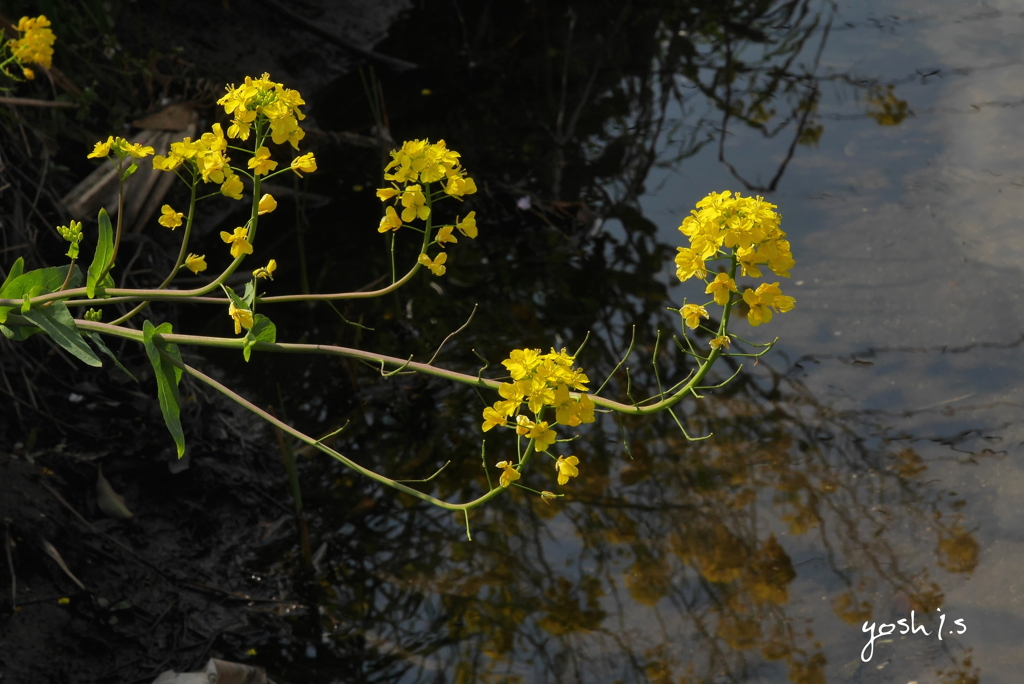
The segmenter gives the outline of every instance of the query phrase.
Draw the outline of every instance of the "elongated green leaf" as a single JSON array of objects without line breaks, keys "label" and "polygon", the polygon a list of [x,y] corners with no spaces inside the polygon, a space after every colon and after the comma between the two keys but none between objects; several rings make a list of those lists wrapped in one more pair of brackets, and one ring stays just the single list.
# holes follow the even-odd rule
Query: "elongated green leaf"
[{"label": "elongated green leaf", "polygon": [[35,308],[28,311],[23,314],[26,318],[39,327],[64,349],[81,360],[88,365],[95,367],[102,367],[102,362],[78,331],[73,319],[64,302],[58,300],[49,305]]},{"label": "elongated green leaf", "polygon": [[[27,295],[31,297],[56,291],[63,284],[68,272],[69,265],[35,270],[20,274],[14,278],[8,277],[0,291],[0,298],[11,299],[23,299]],[[69,287],[77,287],[81,280],[81,273],[76,264],[69,283]],[[8,312],[15,307],[0,307],[0,323],[6,322]]]},{"label": "elongated green leaf", "polygon": [[156,338],[155,334],[164,334],[172,332],[172,326],[166,322],[155,328],[149,320],[146,320],[143,329],[146,351],[154,370],[157,382],[160,408],[169,431],[176,444],[178,457],[182,458],[185,448],[184,436],[180,420],[180,398],[178,388],[182,370],[169,361],[164,354],[180,362],[181,358],[176,345],[167,343]]},{"label": "elongated green leaf", "polygon": [[256,314],[254,318],[254,324],[252,329],[247,332],[243,348],[243,355],[246,361],[249,361],[252,348],[258,342],[267,342],[272,343],[276,342],[276,326],[265,316],[261,314]]},{"label": "elongated green leaf", "polygon": [[251,310],[256,296],[256,290],[253,284],[253,280],[246,283],[246,284],[242,300],[247,304],[246,308]]},{"label": "elongated green leaf", "polygon": [[99,334],[91,331],[88,336],[96,347],[113,361],[115,365],[133,380],[138,383],[138,379],[129,371],[125,368],[112,352],[105,344]]},{"label": "elongated green leaf", "polygon": [[101,284],[100,277],[106,269],[109,264],[113,254],[113,233],[110,219],[105,209],[101,208],[99,212],[99,236],[93,260],[89,267],[86,285],[86,291],[89,298],[95,298],[97,286]]},{"label": "elongated green leaf", "polygon": [[3,296],[3,293],[11,282],[21,276],[24,271],[24,259],[20,256],[14,263],[2,285],[0,285],[0,296]]}]

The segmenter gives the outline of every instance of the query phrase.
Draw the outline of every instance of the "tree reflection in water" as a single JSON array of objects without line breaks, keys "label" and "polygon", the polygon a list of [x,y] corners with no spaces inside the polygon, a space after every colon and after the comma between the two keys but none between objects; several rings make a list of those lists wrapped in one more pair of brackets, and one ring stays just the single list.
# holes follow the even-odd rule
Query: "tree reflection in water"
[{"label": "tree reflection in water", "polygon": [[[330,462],[314,459],[303,463],[304,494],[315,543],[325,543],[309,616],[295,630],[321,645],[315,674],[362,681],[659,682],[825,681],[827,641],[845,647],[834,666],[857,670],[861,623],[911,611],[933,614],[944,598],[932,567],[971,574],[979,559],[970,523],[930,480],[926,463],[910,448],[892,449],[876,438],[868,414],[837,414],[805,388],[795,371],[780,374],[764,363],[726,388],[683,406],[682,421],[690,435],[714,434],[706,441],[688,442],[670,418],[614,422],[607,416],[570,446],[584,461],[565,499],[550,505],[520,488],[472,517],[473,542],[463,541],[460,522],[354,479]],[[463,151],[466,165],[487,180],[477,204],[482,238],[457,253],[448,279],[381,310],[352,306],[343,313],[374,328],[372,333],[338,324],[336,340],[357,344],[368,334],[384,353],[430,355],[436,342],[462,323],[473,302],[485,303],[474,324],[446,347],[441,364],[475,373],[478,352],[494,363],[515,346],[574,346],[596,330],[579,362],[596,379],[616,366],[635,323],[636,345],[627,372],[610,383],[608,397],[674,383],[687,374],[686,358],[669,339],[678,324],[666,286],[654,278],[671,262],[675,245],[661,244],[638,202],[653,167],[680,164],[706,144],[718,145],[720,159],[747,189],[775,189],[798,146],[820,138],[818,59],[829,33],[833,7],[827,2],[653,2],[427,2],[381,47],[425,68],[383,81],[390,126],[398,139],[443,136]],[[330,386],[317,386],[323,366],[288,367],[306,386],[284,389],[286,396],[314,395],[294,417],[310,429],[352,421],[333,446],[391,477],[419,479],[452,462],[431,484],[434,496],[467,499],[488,487],[481,467],[478,396],[420,377],[382,379],[352,364],[333,362]],[[778,142],[782,159],[764,187],[748,180],[726,155],[730,126],[745,125]],[[866,88],[870,116],[883,125],[897,125],[909,114],[906,105],[876,84],[828,76],[852,88]],[[830,613],[848,623],[845,637],[819,631],[825,614],[797,593],[827,594]],[[969,659],[946,653],[948,681],[977,682]],[[386,263],[368,256],[364,271],[334,272],[322,261],[323,281],[371,276]],[[490,467],[515,447],[498,436],[487,440],[483,466]],[[523,479],[528,486],[551,490],[554,470],[540,467]],[[345,238],[348,248],[374,255],[374,231]],[[273,548],[278,571],[298,566],[299,556]],[[342,115],[317,114],[326,129],[352,126]],[[353,90],[350,79],[320,93],[323,102]],[[616,218],[626,227],[622,238],[601,229],[600,219]],[[268,664],[286,678],[297,665]],[[528,194],[531,211],[512,208]]]}]

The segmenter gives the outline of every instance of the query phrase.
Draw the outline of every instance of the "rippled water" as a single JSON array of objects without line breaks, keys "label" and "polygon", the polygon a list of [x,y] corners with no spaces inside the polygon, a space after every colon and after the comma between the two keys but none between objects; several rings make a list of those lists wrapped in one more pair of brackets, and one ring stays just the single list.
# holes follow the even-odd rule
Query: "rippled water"
[{"label": "rippled water", "polygon": [[[304,461],[302,478],[317,558],[318,607],[295,622],[295,642],[264,645],[265,665],[282,676],[311,681],[596,682],[1017,682],[1021,656],[1024,519],[1015,505],[1024,493],[1020,428],[1022,212],[1024,177],[1019,117],[1023,15],[1014,3],[927,2],[781,3],[759,20],[743,2],[723,11],[670,2],[625,10],[610,2],[574,14],[528,2],[467,8],[438,2],[411,11],[378,49],[430,67],[380,80],[395,137],[445,137],[488,182],[477,203],[482,237],[455,253],[447,280],[376,308],[352,307],[345,314],[377,328],[373,333],[339,327],[340,343],[390,348],[396,355],[426,354],[481,301],[476,322],[439,357],[442,364],[476,373],[475,348],[494,364],[514,346],[577,346],[588,329],[596,333],[579,360],[595,378],[610,372],[638,324],[630,382],[651,392],[655,329],[671,332],[685,287],[672,285],[678,221],[704,194],[728,188],[766,196],[780,207],[798,264],[788,285],[798,308],[757,331],[737,323],[742,337],[780,336],[778,347],[731,386],[685,405],[687,430],[712,438],[688,443],[670,419],[603,421],[572,446],[584,462],[567,501],[550,506],[520,490],[472,516],[474,541],[466,542],[461,521],[383,493],[318,460]],[[326,389],[308,369],[300,418],[314,431],[353,420],[337,448],[397,476],[422,479],[450,460],[433,493],[461,500],[481,492],[479,401],[473,393],[418,379],[382,383],[352,366],[333,365]],[[912,613],[929,634],[880,636],[865,663],[863,623],[896,623]],[[658,366],[666,383],[686,374],[663,333]],[[372,218],[376,201],[352,191],[333,207]],[[313,109],[324,128],[349,128],[363,114],[331,114]],[[343,187],[376,181],[340,163]],[[320,93],[325,102],[354,91],[352,78]],[[271,571],[297,563],[294,550],[264,562]],[[352,250],[381,250],[372,239],[345,235]],[[543,466],[524,480],[542,490],[553,477]],[[489,437],[486,460],[492,464],[509,445]],[[623,396],[626,380],[620,375],[608,396]],[[327,262],[320,278],[342,278]]]}]

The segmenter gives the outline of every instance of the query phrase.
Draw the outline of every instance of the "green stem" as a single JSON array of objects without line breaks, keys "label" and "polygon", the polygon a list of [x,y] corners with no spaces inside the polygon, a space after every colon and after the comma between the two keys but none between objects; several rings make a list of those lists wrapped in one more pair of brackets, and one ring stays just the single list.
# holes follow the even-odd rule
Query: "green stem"
[{"label": "green stem", "polygon": [[[379,366],[412,371],[461,383],[475,387],[497,390],[502,383],[437,367],[432,365],[362,350],[332,345],[257,342],[252,350],[278,353],[334,355],[366,361]],[[626,404],[594,395],[588,394],[595,406],[630,415],[647,415],[669,408],[680,401],[686,394],[699,385],[717,358],[721,355],[719,350],[714,350],[693,376],[674,393],[658,402],[645,406]],[[195,346],[234,349],[243,349],[245,338],[224,338],[170,333],[158,336],[170,343]],[[143,343],[143,331],[119,327],[104,323],[75,319],[76,325],[80,330],[110,335]],[[30,321],[12,313],[7,317],[13,325],[33,325]],[[570,396],[575,398],[587,393],[571,392]]]},{"label": "green stem", "polygon": [[[181,247],[176,262],[163,282],[158,286],[157,290],[165,290],[176,276],[187,255],[187,249],[193,224],[195,207],[197,200],[196,195],[197,179],[193,170],[189,209]],[[121,325],[148,307],[150,300],[146,300],[124,315],[109,324],[114,325]]]},{"label": "green stem", "polygon": [[116,231],[112,254],[110,261],[96,282],[102,283],[106,277],[114,267],[116,260],[122,235],[124,200],[124,179],[122,175],[123,158],[119,158],[117,170],[119,182],[118,193],[118,210]]},{"label": "green stem", "polygon": [[[407,494],[445,510],[458,511],[466,511],[484,504],[503,492],[504,488],[496,488],[470,502],[458,504],[446,502],[402,484],[362,466],[310,436],[292,427],[256,406],[225,386],[194,368],[164,354],[164,358],[205,384],[215,389],[253,413],[304,443],[326,453],[352,470],[379,483]],[[532,439],[524,460],[524,467],[533,449]]]}]

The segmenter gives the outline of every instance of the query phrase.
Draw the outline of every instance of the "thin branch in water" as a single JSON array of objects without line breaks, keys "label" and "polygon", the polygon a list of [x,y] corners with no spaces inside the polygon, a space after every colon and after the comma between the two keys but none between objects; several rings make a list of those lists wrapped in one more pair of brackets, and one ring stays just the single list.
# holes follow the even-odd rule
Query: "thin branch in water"
[{"label": "thin branch in water", "polygon": [[632,325],[632,331],[631,342],[624,356],[604,381],[597,391],[591,393],[596,396],[601,392],[614,375],[628,359],[631,354],[635,344],[636,330],[636,326]]},{"label": "thin branch in water", "polygon": [[578,356],[588,342],[591,333],[592,332],[588,330],[586,334],[585,338],[578,348],[573,356],[574,360]]},{"label": "thin branch in water", "polygon": [[695,438],[690,436],[685,429],[672,408],[669,408],[668,411],[675,421],[685,438],[689,441],[700,441],[708,439],[714,434],[713,432],[703,437],[699,437]]},{"label": "thin branch in water", "polygon": [[485,453],[485,446],[486,440],[481,440],[481,453],[482,465],[488,484],[488,491],[493,490],[493,486],[488,468],[487,467]]},{"label": "thin branch in water", "polygon": [[345,424],[340,428],[316,440],[317,443],[322,443],[326,440],[340,433],[347,428],[350,422],[347,420]]},{"label": "thin branch in water", "polygon": [[327,302],[328,304],[342,320],[345,323],[361,329],[371,331],[375,331],[374,329],[363,325],[359,323],[348,320],[338,309],[333,303],[328,300]]},{"label": "thin branch in water", "polygon": [[656,342],[652,356],[652,364],[657,385],[659,392],[658,396],[659,400],[664,398],[665,393],[662,387],[662,384],[658,367],[657,358],[660,342],[660,326],[657,330]]},{"label": "thin branch in water", "polygon": [[723,387],[737,377],[744,365],[740,364],[734,373],[727,379],[721,383],[717,385],[709,386],[699,386],[694,389],[715,389]]},{"label": "thin branch in water", "polygon": [[460,327],[448,335],[442,342],[437,349],[434,354],[427,363],[428,365],[432,365],[443,347],[449,340],[467,327],[471,321],[479,305],[475,304],[466,322]]},{"label": "thin branch in water", "polygon": [[395,482],[404,483],[424,483],[429,482],[436,478],[450,463],[451,461],[449,460],[431,476],[427,478],[423,479],[403,480],[394,480]]},{"label": "thin branch in water", "polygon": [[626,379],[627,383],[626,390],[626,395],[630,400],[633,404],[634,407],[639,408],[639,406],[635,399],[632,397],[631,390],[631,380],[630,371],[628,367],[626,367]]},{"label": "thin branch in water", "polygon": [[631,450],[629,446],[628,436],[623,423],[620,415],[616,414],[616,421],[619,427],[622,438],[624,448],[627,454],[632,461],[633,457]]},{"label": "thin branch in water", "polygon": [[481,360],[485,364],[478,370],[477,380],[480,381],[482,380],[482,372],[488,368],[490,364],[488,360],[474,349],[470,349],[474,355]]},{"label": "thin branch in water", "polygon": [[[412,361],[414,355],[410,355],[406,362],[401,366],[392,371],[386,372],[384,371],[385,365],[383,361],[381,361],[380,372],[383,378],[389,378],[402,372],[406,368],[407,368]],[[409,371],[405,374],[411,374],[415,371]]]}]

